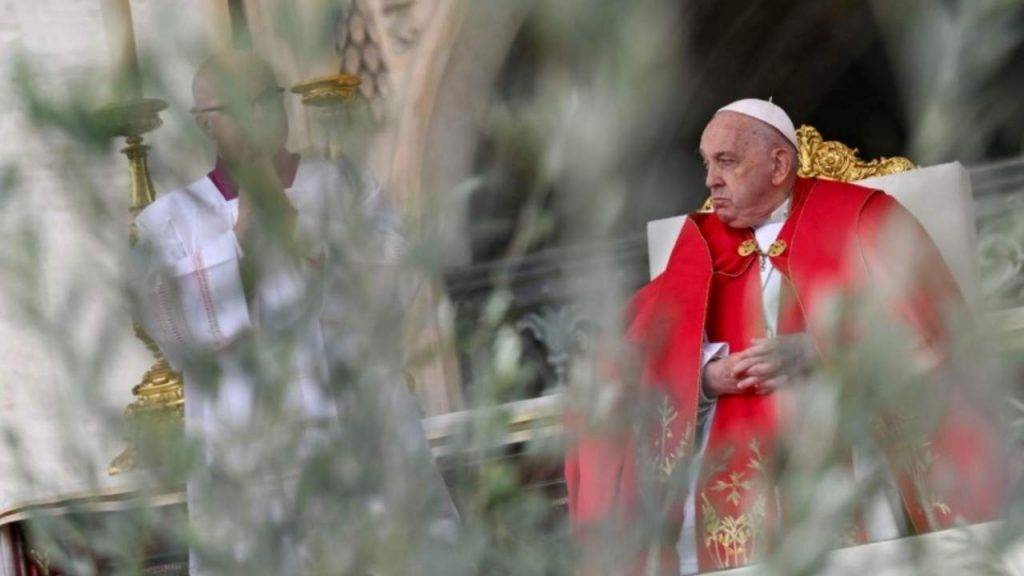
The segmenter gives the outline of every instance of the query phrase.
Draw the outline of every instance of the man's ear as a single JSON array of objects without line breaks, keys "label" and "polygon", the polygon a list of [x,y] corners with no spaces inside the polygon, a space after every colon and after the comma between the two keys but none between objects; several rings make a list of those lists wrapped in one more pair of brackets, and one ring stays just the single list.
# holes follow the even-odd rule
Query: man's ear
[{"label": "man's ear", "polygon": [[773,185],[778,186],[783,184],[794,166],[796,160],[794,155],[784,148],[779,147],[772,149],[772,164],[771,181]]}]

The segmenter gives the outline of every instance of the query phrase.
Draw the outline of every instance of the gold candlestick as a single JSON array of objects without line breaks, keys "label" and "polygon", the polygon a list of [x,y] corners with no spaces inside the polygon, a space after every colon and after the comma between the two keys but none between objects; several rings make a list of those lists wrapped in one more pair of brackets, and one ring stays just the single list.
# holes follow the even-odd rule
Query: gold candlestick
[{"label": "gold candlestick", "polygon": [[[126,138],[126,145],[121,151],[128,158],[130,179],[130,214],[133,220],[129,234],[131,244],[136,241],[135,216],[156,198],[148,166],[148,147],[143,140],[143,135],[162,125],[158,114],[168,106],[165,101],[142,98],[142,79],[139,66],[130,0],[100,0],[111,58],[111,64],[117,91],[124,100],[99,111],[100,119],[110,130],[109,135]],[[134,332],[155,357],[156,361],[132,390],[135,400],[125,409],[125,427],[129,446],[111,462],[107,473],[114,475],[133,470],[137,464],[138,440],[153,424],[170,423],[171,430],[180,429],[184,410],[182,378],[172,370],[154,342],[137,324]],[[168,430],[166,426],[156,428],[158,434]]]},{"label": "gold candlestick", "polygon": [[[180,375],[172,370],[154,342],[137,324],[134,332],[155,357],[156,361],[132,390],[135,400],[125,409],[125,425],[129,446],[111,462],[107,472],[113,476],[136,468],[138,457],[136,439],[146,425],[169,425],[180,429],[184,411],[183,383]],[[168,106],[165,102],[154,99],[137,99],[128,102],[112,105],[101,112],[102,117],[106,119],[113,135],[126,138],[126,146],[121,151],[128,157],[130,180],[130,213],[132,218],[156,198],[148,165],[148,146],[144,144],[142,135],[157,128],[162,124],[158,113]],[[130,242],[136,242],[134,223],[130,233]]]}]

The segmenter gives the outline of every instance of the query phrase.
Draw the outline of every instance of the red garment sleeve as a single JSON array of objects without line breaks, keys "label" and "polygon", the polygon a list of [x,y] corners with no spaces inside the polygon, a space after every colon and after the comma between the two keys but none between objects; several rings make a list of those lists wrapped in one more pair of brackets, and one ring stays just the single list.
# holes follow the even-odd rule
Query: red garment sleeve
[{"label": "red garment sleeve", "polygon": [[[586,416],[570,406],[565,412],[564,423],[568,441],[564,461],[564,473],[568,494],[568,508],[573,527],[578,531],[591,524],[608,520],[626,511],[628,495],[622,494],[624,486],[630,482],[632,459],[631,444],[633,439],[627,430],[612,425],[607,429],[596,430],[588,424]],[[641,368],[621,366],[628,361],[614,352],[619,346],[608,346],[595,352],[596,372],[601,380],[596,385],[617,387],[617,403],[630,402],[630,385],[625,375],[636,371],[638,377]],[[661,279],[655,279],[636,294],[626,307],[625,320],[631,325],[657,292]]]},{"label": "red garment sleeve", "polygon": [[[957,518],[970,522],[988,521],[998,517],[1005,500],[1008,478],[1005,454],[997,421],[985,397],[974,388],[981,385],[975,366],[951,366],[955,362],[950,320],[966,314],[966,304],[952,274],[928,233],[906,208],[889,195],[879,193],[871,196],[865,205],[859,223],[859,238],[871,288],[879,290],[917,339],[915,352],[921,352],[931,359],[929,382],[943,387],[931,393],[942,394],[942,408],[926,442],[915,441],[896,426],[894,438],[883,436],[911,522],[919,533],[952,526]],[[895,409],[886,419],[898,423],[906,414]]]},{"label": "red garment sleeve", "polygon": [[861,250],[873,288],[889,299],[895,310],[921,340],[921,345],[943,355],[950,338],[947,332],[949,315],[965,313],[966,304],[955,279],[928,233],[914,216],[892,196],[881,192],[870,196],[863,209],[858,223]]}]

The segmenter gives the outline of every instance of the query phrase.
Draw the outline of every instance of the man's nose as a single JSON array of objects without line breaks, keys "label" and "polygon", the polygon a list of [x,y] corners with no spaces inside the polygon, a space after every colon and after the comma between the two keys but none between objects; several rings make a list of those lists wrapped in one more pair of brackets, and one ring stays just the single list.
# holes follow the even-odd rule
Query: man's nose
[{"label": "man's nose", "polygon": [[706,172],[705,185],[710,190],[718,187],[724,184],[720,176],[716,170],[712,168],[708,168]]}]

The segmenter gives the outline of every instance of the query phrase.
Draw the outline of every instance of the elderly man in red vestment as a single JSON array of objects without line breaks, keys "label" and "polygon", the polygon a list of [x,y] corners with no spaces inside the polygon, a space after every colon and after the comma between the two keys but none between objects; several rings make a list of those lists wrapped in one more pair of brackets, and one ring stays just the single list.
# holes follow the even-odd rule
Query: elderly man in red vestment
[{"label": "elderly man in red vestment", "polygon": [[[602,525],[635,526],[641,507],[642,467],[651,464],[668,474],[684,459],[700,472],[687,481],[690,494],[670,495],[666,508],[668,528],[645,558],[660,558],[660,574],[728,568],[749,563],[762,554],[786,509],[776,489],[780,432],[793,421],[792,398],[800,389],[795,384],[857,342],[856,322],[835,323],[835,311],[852,297],[886,297],[892,323],[914,337],[912,364],[925,374],[938,372],[949,354],[944,313],[964,306],[955,282],[923,227],[895,200],[885,193],[850,184],[798,176],[797,132],[787,114],[773,103],[748,98],[720,109],[705,128],[700,145],[713,212],[691,214],[684,223],[665,271],[636,294],[628,307],[626,340],[637,362],[624,362],[614,370],[621,381],[643,380],[643,390],[656,390],[666,403],[664,425],[651,439],[645,434],[600,433],[578,425],[565,464],[573,528],[584,542]],[[852,519],[853,529],[845,531],[859,541],[941,529],[959,519],[974,522],[995,518],[1006,486],[998,435],[980,410],[969,406],[962,386],[948,386],[939,396],[947,399],[924,438],[915,444],[899,434],[905,415],[897,412],[876,415],[877,445],[899,504],[882,517]]]}]

